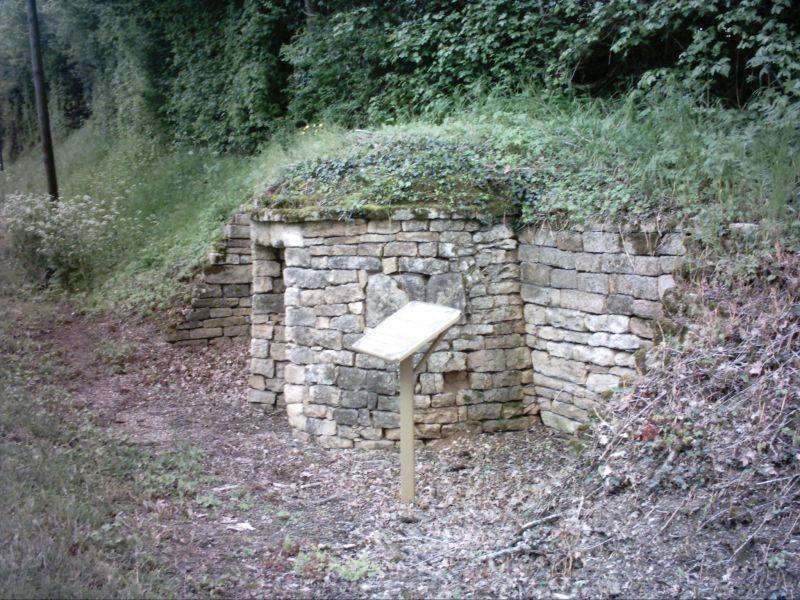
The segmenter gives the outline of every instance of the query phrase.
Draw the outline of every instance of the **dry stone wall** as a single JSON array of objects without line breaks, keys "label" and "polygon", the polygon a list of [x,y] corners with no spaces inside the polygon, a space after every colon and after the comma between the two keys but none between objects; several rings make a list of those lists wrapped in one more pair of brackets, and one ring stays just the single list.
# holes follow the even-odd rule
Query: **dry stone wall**
[{"label": "dry stone wall", "polygon": [[634,231],[624,231],[618,226],[597,224],[592,226],[555,231],[546,227],[529,229],[522,232],[519,252],[527,337],[533,370],[532,395],[539,407],[542,420],[546,425],[570,432],[576,431],[595,407],[601,406],[604,394],[636,375],[637,358],[652,344],[654,320],[662,315],[661,297],[676,284],[672,274],[685,251],[682,234],[674,231],[660,232],[653,226],[640,226]]},{"label": "dry stone wall", "polygon": [[[352,351],[352,345],[365,331],[411,300],[435,302],[463,309],[464,316],[431,354],[417,384],[415,398],[416,435],[423,440],[441,437],[460,431],[482,432],[528,428],[531,415],[524,402],[524,386],[532,384],[530,349],[526,347],[516,237],[509,225],[484,226],[473,220],[432,212],[422,216],[405,211],[393,215],[393,220],[313,221],[300,224],[254,223],[255,256],[254,272],[274,272],[269,252],[282,247],[286,264],[283,269],[286,353],[284,399],[291,426],[329,447],[381,447],[394,445],[399,436],[397,365]],[[253,339],[256,344],[257,308],[262,305],[254,294]],[[280,309],[277,300],[271,308]]]},{"label": "dry stone wall", "polygon": [[285,288],[283,278],[283,249],[260,245],[253,245],[253,280],[250,375],[248,395],[250,402],[271,406],[284,404],[285,371],[287,364],[287,352],[285,340],[285,313],[284,304]]},{"label": "dry stone wall", "polygon": [[250,219],[246,214],[237,214],[224,226],[223,238],[209,255],[207,262],[193,283],[191,300],[187,309],[182,312],[181,317],[166,338],[177,345],[203,345],[224,343],[233,338],[246,338],[250,335],[251,285],[253,280],[251,261]]},{"label": "dry stone wall", "polygon": [[662,313],[662,297],[674,284],[673,273],[685,253],[683,233],[659,230],[655,225],[623,226],[600,224],[558,230],[535,226],[516,231],[504,224],[489,226],[461,215],[400,210],[387,219],[338,221],[320,216],[301,223],[283,223],[281,215],[262,215],[253,221],[241,214],[226,225],[226,239],[218,245],[195,285],[191,307],[169,338],[178,345],[217,344],[234,337],[251,335],[250,402],[283,407],[294,429],[328,447],[381,447],[394,445],[398,439],[397,366],[353,351],[352,344],[368,329],[411,300],[423,300],[461,308],[465,315],[431,354],[414,390],[416,435],[423,440],[449,436],[457,432],[486,432],[523,429],[538,415],[547,426],[574,433],[602,405],[607,394],[634,376],[654,336],[654,326]]}]

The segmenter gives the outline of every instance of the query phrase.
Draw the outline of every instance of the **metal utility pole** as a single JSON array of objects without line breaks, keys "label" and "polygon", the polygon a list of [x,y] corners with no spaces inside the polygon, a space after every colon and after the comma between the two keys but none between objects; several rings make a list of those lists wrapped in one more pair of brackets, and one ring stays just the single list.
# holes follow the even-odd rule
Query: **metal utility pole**
[{"label": "metal utility pole", "polygon": [[43,153],[44,164],[47,178],[48,192],[53,202],[58,201],[58,189],[55,162],[45,86],[41,51],[38,16],[35,0],[27,0],[27,16],[29,31],[34,87]]}]

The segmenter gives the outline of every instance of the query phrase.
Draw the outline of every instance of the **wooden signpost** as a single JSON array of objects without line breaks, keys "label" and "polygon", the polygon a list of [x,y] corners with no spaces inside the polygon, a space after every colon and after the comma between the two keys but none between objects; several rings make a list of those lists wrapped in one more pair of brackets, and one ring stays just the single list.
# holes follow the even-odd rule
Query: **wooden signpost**
[{"label": "wooden signpost", "polygon": [[[357,351],[390,361],[400,361],[399,393],[400,421],[401,501],[412,502],[414,498],[415,479],[414,452],[414,390],[416,375],[448,329],[461,318],[461,310],[435,304],[412,301],[391,315],[355,343],[353,347]],[[417,364],[413,365],[413,355],[429,342],[429,348]]]}]

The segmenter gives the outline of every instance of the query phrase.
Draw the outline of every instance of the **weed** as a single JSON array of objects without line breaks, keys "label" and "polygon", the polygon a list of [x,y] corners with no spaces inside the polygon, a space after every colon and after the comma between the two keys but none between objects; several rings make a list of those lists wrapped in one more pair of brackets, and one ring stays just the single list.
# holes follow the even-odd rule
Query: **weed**
[{"label": "weed", "polygon": [[300,552],[295,556],[293,569],[296,574],[302,577],[314,580],[323,580],[329,568],[330,564],[330,557],[323,551],[317,551],[309,553]]},{"label": "weed", "polygon": [[352,582],[358,581],[374,575],[379,572],[377,566],[364,556],[353,558],[342,561],[333,561],[331,564],[331,570],[343,579]]},{"label": "weed", "polygon": [[98,347],[95,352],[96,359],[100,362],[109,366],[113,373],[124,373],[126,370],[126,366],[134,357],[136,346],[131,342],[124,340],[107,340]]}]

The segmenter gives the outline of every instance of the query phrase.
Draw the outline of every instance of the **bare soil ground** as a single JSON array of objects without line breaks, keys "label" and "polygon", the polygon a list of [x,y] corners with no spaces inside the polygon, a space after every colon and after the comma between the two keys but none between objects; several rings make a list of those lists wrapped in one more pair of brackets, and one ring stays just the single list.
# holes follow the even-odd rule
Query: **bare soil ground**
[{"label": "bare soil ground", "polygon": [[[77,407],[89,410],[96,425],[165,453],[179,446],[199,449],[209,480],[190,503],[163,501],[138,520],[157,539],[156,556],[183,581],[182,594],[215,592],[232,596],[278,595],[351,597],[357,595],[432,597],[478,594],[530,595],[564,585],[548,577],[533,578],[530,560],[484,560],[480,556],[493,552],[531,516],[541,512],[537,500],[555,491],[575,458],[564,439],[540,426],[527,432],[459,438],[418,449],[418,503],[410,509],[396,501],[399,475],[397,453],[384,451],[327,450],[294,439],[281,410],[267,413],[245,402],[246,349],[243,344],[204,349],[176,348],[163,342],[158,322],[74,316],[64,307],[53,325],[40,330],[33,336],[70,366],[71,378],[64,383]],[[110,340],[133,349],[120,364],[110,365],[97,359]]]},{"label": "bare soil ground", "polygon": [[[163,324],[155,318],[81,316],[65,306],[16,295],[0,297],[6,334],[0,338],[0,356],[41,367],[29,387],[57,384],[68,391],[67,401],[115,440],[130,440],[157,456],[188,450],[200,460],[204,474],[188,492],[140,501],[125,523],[140,530],[159,569],[174,582],[179,596],[280,597],[639,597],[749,596],[787,598],[797,595],[798,525],[796,457],[786,457],[793,471],[750,480],[791,487],[783,499],[775,497],[761,525],[744,516],[767,505],[732,506],[710,518],[702,481],[653,488],[647,482],[664,457],[643,432],[634,439],[622,429],[608,428],[609,438],[568,439],[540,426],[524,432],[454,438],[418,448],[418,502],[410,508],[398,503],[398,454],[388,451],[328,450],[294,439],[281,410],[266,412],[245,402],[246,349],[243,344],[203,349],[176,348],[163,342]],[[646,450],[656,458],[635,458]]]}]

